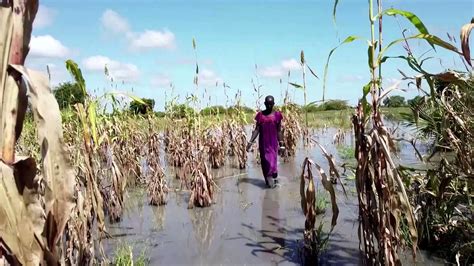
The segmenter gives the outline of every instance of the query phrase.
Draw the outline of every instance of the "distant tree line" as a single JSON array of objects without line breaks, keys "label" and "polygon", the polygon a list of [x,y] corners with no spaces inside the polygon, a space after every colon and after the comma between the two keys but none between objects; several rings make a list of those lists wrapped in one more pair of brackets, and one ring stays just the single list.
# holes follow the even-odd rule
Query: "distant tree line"
[{"label": "distant tree line", "polygon": [[[58,85],[53,91],[59,105],[60,109],[69,108],[78,103],[84,103],[85,99],[85,96],[77,84],[70,82],[66,82]],[[315,104],[311,104],[304,106],[293,104],[302,112],[312,112],[338,110],[344,110],[352,107],[344,100],[328,100],[323,103]],[[246,113],[254,113],[256,109],[245,106],[232,106],[227,108],[223,106],[218,105],[203,108],[200,112],[201,115],[208,115],[229,114],[238,112],[238,111]],[[168,108],[165,112],[155,112],[155,115],[159,117],[163,117],[167,114],[169,114],[176,118],[183,118],[188,115],[194,115],[198,113],[193,108],[186,104],[178,104]],[[129,106],[129,111],[135,114],[146,114],[153,111],[155,104],[155,99],[142,98],[141,101],[133,100]],[[406,101],[403,96],[395,95],[383,99],[383,105],[386,107],[399,107],[412,106],[420,101],[422,98],[418,96]],[[281,106],[276,106],[277,110],[281,109]]]}]

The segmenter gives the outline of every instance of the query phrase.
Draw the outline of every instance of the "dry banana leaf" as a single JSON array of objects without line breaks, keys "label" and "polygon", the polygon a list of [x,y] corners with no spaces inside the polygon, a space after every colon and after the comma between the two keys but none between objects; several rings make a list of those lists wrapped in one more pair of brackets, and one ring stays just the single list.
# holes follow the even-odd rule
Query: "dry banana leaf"
[{"label": "dry banana leaf", "polygon": [[54,250],[54,246],[61,236],[67,221],[74,206],[74,192],[75,180],[74,173],[71,167],[64,147],[63,134],[61,121],[61,117],[56,99],[49,88],[49,84],[47,77],[36,71],[28,70],[21,66],[11,66],[21,73],[28,85],[29,91],[28,96],[34,117],[38,130],[38,142],[41,147],[41,151],[43,158],[43,177],[46,182],[45,201],[48,224],[46,229],[48,240],[48,246],[50,250]]},{"label": "dry banana leaf", "polygon": [[39,265],[42,260],[43,254],[41,247],[35,235],[39,236],[42,231],[45,219],[39,199],[38,183],[35,179],[36,171],[36,165],[33,158],[25,158],[9,166],[0,161],[0,236],[19,262],[24,265]]}]

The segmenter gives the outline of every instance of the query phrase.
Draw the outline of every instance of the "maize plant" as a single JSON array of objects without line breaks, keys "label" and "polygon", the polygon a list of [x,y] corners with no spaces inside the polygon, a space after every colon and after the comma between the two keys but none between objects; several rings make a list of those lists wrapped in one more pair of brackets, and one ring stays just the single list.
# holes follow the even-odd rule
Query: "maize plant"
[{"label": "maize plant", "polygon": [[324,238],[322,234],[322,221],[316,229],[316,218],[317,214],[316,197],[317,191],[314,182],[313,166],[315,166],[319,175],[324,188],[329,192],[332,206],[332,211],[331,232],[337,222],[339,211],[336,201],[335,191],[324,170],[317,164],[308,158],[304,160],[302,172],[300,176],[300,185],[301,207],[305,218],[304,241],[304,256],[307,261],[305,262],[311,264],[316,263],[318,255],[328,242],[330,233]]},{"label": "maize plant", "polygon": [[218,125],[212,127],[207,130],[206,135],[206,144],[208,151],[209,162],[210,162],[212,168],[216,169],[222,167],[225,162],[226,150],[225,148],[226,140],[223,129]]},{"label": "maize plant", "polygon": [[283,142],[286,149],[282,153],[282,157],[287,161],[290,157],[295,156],[298,142],[302,133],[302,131],[299,123],[300,117],[297,106],[293,104],[288,101],[287,97],[285,97],[285,103],[282,108],[283,116]]},{"label": "maize plant", "polygon": [[144,156],[145,156],[146,170],[145,172],[143,168],[141,172],[144,176],[147,181],[147,185],[149,201],[150,205],[165,205],[167,201],[167,195],[169,190],[167,185],[166,178],[163,168],[161,166],[159,153],[160,153],[159,146],[160,142],[159,139],[158,134],[153,132],[152,128],[149,123],[148,137],[147,135],[146,139],[148,140],[145,146],[144,145],[146,151]]}]

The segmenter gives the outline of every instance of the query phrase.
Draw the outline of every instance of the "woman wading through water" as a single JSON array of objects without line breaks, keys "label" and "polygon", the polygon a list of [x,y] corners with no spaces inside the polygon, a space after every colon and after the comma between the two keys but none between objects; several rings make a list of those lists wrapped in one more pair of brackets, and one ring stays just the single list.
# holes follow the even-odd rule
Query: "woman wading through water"
[{"label": "woman wading through water", "polygon": [[258,112],[255,118],[256,122],[255,128],[252,134],[250,142],[247,145],[247,151],[249,151],[257,136],[259,136],[259,148],[262,170],[267,186],[273,188],[277,186],[278,182],[278,174],[277,163],[278,151],[283,149],[281,123],[283,117],[281,113],[277,111],[273,111],[274,103],[274,96],[267,96],[264,103],[266,108],[264,111]]}]

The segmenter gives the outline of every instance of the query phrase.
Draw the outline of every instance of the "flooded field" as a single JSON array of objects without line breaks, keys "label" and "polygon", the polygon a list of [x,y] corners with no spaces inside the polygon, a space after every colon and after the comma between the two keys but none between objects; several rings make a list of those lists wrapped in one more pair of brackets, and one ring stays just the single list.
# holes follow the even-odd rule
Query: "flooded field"
[{"label": "flooded field", "polygon": [[[107,227],[113,238],[106,240],[106,253],[112,256],[117,247],[124,244],[132,246],[134,256],[138,256],[143,252],[151,265],[224,265],[228,264],[267,265],[298,265],[302,263],[300,253],[301,241],[303,237],[304,219],[300,206],[299,177],[303,160],[307,155],[328,171],[327,163],[317,147],[304,148],[300,147],[296,157],[287,162],[279,161],[279,170],[281,186],[275,189],[267,189],[261,174],[260,167],[252,154],[247,169],[223,168],[212,172],[218,186],[215,204],[207,208],[187,209],[189,196],[189,192],[179,190],[179,182],[174,178],[173,169],[168,168],[168,181],[171,188],[167,205],[157,207],[148,205],[146,193],[142,188],[128,191],[126,200],[127,206],[121,222]],[[320,265],[361,265],[358,237],[358,209],[354,183],[349,170],[342,180],[348,193],[346,198],[343,193],[340,184],[336,185],[338,205],[340,212],[336,226],[330,237],[329,244],[320,257]],[[338,164],[343,163],[332,140],[337,129],[330,128],[313,132],[315,138],[334,155]],[[416,157],[411,144],[402,143],[400,147],[400,160],[415,165]],[[328,233],[332,210],[328,207],[325,214],[318,216],[317,221],[325,224],[324,231]],[[419,252],[418,265],[442,265],[440,260],[431,259]],[[347,132],[343,142],[348,146],[352,141],[351,132]],[[410,254],[404,260],[404,264],[413,264]],[[321,194],[326,192],[322,191],[321,182],[317,180],[316,185]],[[399,134],[409,134],[409,130],[399,130]]]}]

